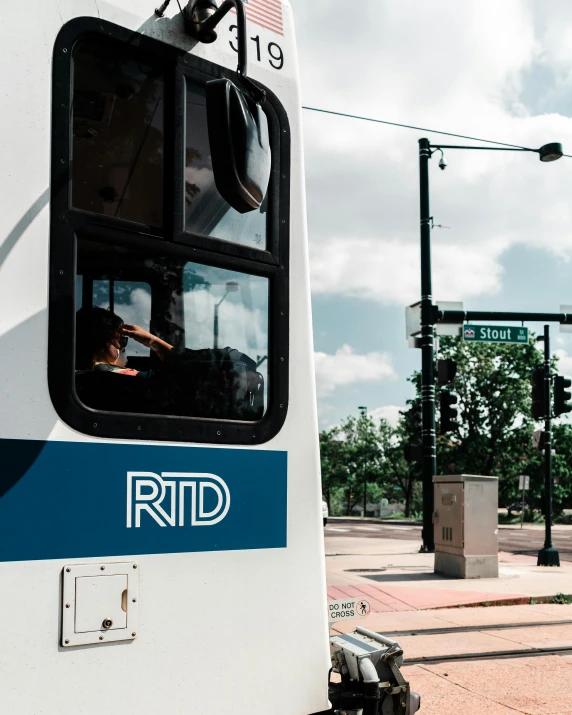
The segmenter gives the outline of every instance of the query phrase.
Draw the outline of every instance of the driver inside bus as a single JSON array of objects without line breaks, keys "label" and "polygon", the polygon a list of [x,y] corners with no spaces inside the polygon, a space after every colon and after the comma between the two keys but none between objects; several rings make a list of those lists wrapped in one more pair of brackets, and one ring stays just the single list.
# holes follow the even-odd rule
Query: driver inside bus
[{"label": "driver inside bus", "polygon": [[130,337],[141,344],[153,350],[162,361],[171,350],[173,346],[137,325],[124,323],[120,317],[109,310],[97,307],[87,309],[83,308],[78,311],[76,317],[76,369],[84,371],[104,371],[139,377],[152,377],[154,370],[140,371],[128,368],[125,348]]},{"label": "driver inside bus", "polygon": [[[79,400],[90,408],[120,412],[212,417],[227,419],[261,419],[264,410],[262,379],[256,369],[256,362],[239,351],[230,347],[201,349],[178,349],[139,326],[126,323],[112,311],[97,307],[83,307],[76,314],[76,375],[75,386]],[[129,337],[154,351],[164,364],[161,368],[141,371],[127,367],[124,349]],[[143,380],[130,380],[116,379],[105,373],[110,373],[151,379]]]}]

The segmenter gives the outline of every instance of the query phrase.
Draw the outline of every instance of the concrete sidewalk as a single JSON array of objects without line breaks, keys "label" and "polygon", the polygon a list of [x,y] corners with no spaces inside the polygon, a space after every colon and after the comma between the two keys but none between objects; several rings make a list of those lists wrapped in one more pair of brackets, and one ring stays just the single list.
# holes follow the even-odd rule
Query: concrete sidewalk
[{"label": "concrete sidewalk", "polygon": [[[415,692],[421,695],[421,715],[507,715],[517,713],[525,715],[564,715],[572,712],[572,605],[539,604],[531,605],[379,613],[369,627],[397,639],[404,651],[405,663],[401,670]],[[336,625],[336,631],[353,630],[355,622]]]},{"label": "concrete sidewalk", "polygon": [[414,690],[421,694],[421,715],[567,715],[572,713],[572,656],[545,656],[538,657],[471,662],[450,663],[438,665],[417,665],[403,667],[402,672]]},{"label": "concrete sidewalk", "polygon": [[419,542],[399,539],[380,539],[329,536],[327,540],[326,559],[328,595],[331,599],[364,597],[370,601],[372,613],[508,603],[525,604],[533,600],[549,600],[559,593],[572,594],[572,562],[563,562],[559,568],[537,567],[535,556],[499,553],[499,579],[474,579],[468,580],[443,577],[433,572],[434,555],[419,553]]},{"label": "concrete sidewalk", "polygon": [[[421,715],[564,715],[572,713],[572,606],[541,602],[531,606],[531,601],[550,601],[556,593],[572,594],[572,563],[566,562],[559,568],[536,567],[536,557],[500,553],[500,579],[458,580],[441,577],[433,574],[433,555],[418,553],[419,541],[329,536],[325,543],[329,598],[366,597],[373,609],[366,618],[333,624],[332,634],[353,631],[358,624],[396,639],[403,648],[405,661],[402,671],[414,690],[422,695]],[[519,605],[493,605],[496,603],[510,603]]]}]

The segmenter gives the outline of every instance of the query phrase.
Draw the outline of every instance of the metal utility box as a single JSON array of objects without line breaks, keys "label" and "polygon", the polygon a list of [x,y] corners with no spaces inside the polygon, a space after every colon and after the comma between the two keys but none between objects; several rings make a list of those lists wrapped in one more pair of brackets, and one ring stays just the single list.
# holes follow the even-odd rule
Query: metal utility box
[{"label": "metal utility box", "polygon": [[434,476],[434,507],[435,573],[462,578],[483,578],[498,577],[498,477],[467,475]]}]

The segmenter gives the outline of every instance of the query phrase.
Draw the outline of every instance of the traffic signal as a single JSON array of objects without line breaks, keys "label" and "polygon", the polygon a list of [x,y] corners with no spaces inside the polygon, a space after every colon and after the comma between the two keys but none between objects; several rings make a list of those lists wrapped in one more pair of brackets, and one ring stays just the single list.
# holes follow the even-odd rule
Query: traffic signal
[{"label": "traffic signal", "polygon": [[422,446],[418,444],[411,444],[409,443],[404,445],[404,454],[405,460],[409,462],[422,461],[423,453]]},{"label": "traffic signal", "polygon": [[451,384],[454,382],[457,371],[457,365],[454,360],[449,358],[447,359],[439,359],[437,362],[437,368],[438,386],[446,386]]},{"label": "traffic signal", "polygon": [[559,375],[556,375],[554,383],[554,415],[556,416],[567,413],[572,411],[572,405],[568,404],[568,400],[572,399],[572,393],[568,391],[572,384],[572,380]]},{"label": "traffic signal", "polygon": [[458,410],[454,405],[456,405],[458,401],[458,396],[448,390],[441,390],[439,397],[440,409],[440,426],[439,433],[443,435],[453,430],[457,427],[456,416],[457,418]]},{"label": "traffic signal", "polygon": [[413,401],[410,412],[411,416],[411,420],[412,428],[415,434],[422,435],[422,403],[420,399],[417,399]]},{"label": "traffic signal", "polygon": [[[412,400],[410,409],[402,414],[408,418],[408,425],[413,440],[421,439],[422,431],[422,404],[421,399],[417,398]],[[422,445],[415,442],[404,443],[404,459],[409,462],[421,461],[423,456]]]},{"label": "traffic signal", "polygon": [[534,370],[531,378],[532,390],[532,401],[531,412],[532,416],[535,420],[539,420],[545,417],[544,402],[544,370],[541,366]]}]

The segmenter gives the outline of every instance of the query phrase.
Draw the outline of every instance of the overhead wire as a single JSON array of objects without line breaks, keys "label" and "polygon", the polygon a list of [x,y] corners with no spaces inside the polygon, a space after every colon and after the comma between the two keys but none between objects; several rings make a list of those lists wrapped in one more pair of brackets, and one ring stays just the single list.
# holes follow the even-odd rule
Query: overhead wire
[{"label": "overhead wire", "polygon": [[[476,141],[526,151],[536,152],[538,149],[533,149],[519,145],[466,135],[423,127],[385,120],[346,113],[303,105],[302,109],[309,111],[337,116],[375,123],[420,131],[474,141]],[[572,155],[563,154],[564,157],[572,158]]]}]

